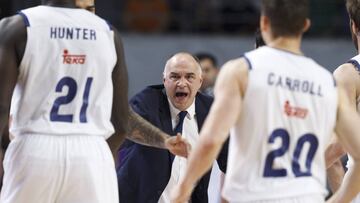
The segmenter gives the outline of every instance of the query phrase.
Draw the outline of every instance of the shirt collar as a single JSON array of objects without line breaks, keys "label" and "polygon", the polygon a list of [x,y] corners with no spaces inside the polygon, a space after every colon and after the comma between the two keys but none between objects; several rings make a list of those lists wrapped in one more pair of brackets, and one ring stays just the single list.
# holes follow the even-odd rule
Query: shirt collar
[{"label": "shirt collar", "polygon": [[[195,113],[195,99],[196,99],[195,97],[193,103],[185,110],[188,112],[186,116],[187,118],[191,120],[193,117],[194,119]],[[169,106],[170,108],[171,118],[177,118],[177,117],[180,112],[181,111],[177,109],[171,102],[169,98],[168,99]]]}]

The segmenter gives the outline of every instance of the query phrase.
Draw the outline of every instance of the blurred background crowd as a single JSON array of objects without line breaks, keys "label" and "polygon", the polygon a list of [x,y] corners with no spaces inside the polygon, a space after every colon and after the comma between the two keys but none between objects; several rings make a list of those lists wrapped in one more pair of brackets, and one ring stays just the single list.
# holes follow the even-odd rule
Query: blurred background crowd
[{"label": "blurred background crowd", "polygon": [[[235,35],[239,34],[244,35],[253,33],[253,30],[257,27],[260,9],[260,0],[207,0],[205,1],[193,0],[96,0],[97,14],[107,19],[120,30],[125,32],[148,33],[175,33],[224,34]],[[344,22],[348,20],[343,0],[317,0],[311,2],[311,16],[313,23],[308,35],[315,36],[347,36],[347,26]],[[1,5],[0,16],[2,17],[10,15],[21,9],[41,4],[41,0],[1,0]]]},{"label": "blurred background crowd", "polygon": [[[219,67],[229,59],[241,56],[245,52],[254,48],[254,33],[258,26],[260,9],[260,0],[208,0],[204,1],[196,0],[96,0],[96,13],[107,20],[121,32],[124,44],[130,79],[130,97],[147,85],[161,82],[160,74],[163,69],[165,61],[173,54],[180,51],[187,51],[192,53],[205,52],[213,54],[218,60]],[[355,50],[352,44],[348,26],[349,22],[345,7],[345,2],[341,0],[317,0],[311,1],[311,13],[312,27],[305,37],[303,48],[304,54],[313,58],[331,71],[355,54]],[[15,14],[19,10],[40,4],[42,0],[0,0],[0,18]]]}]

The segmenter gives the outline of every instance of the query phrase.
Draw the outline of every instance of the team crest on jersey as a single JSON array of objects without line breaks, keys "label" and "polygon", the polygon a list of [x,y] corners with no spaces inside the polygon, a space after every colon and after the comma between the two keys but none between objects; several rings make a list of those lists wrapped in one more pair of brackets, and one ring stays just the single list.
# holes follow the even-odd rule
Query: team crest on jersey
[{"label": "team crest on jersey", "polygon": [[291,117],[295,117],[303,119],[306,118],[306,117],[308,113],[308,109],[303,108],[299,107],[292,106],[288,100],[286,101],[285,102],[284,107],[284,111],[287,116]]},{"label": "team crest on jersey", "polygon": [[86,59],[86,55],[72,54],[71,55],[67,49],[65,49],[62,56],[63,56],[63,64],[79,64],[81,65],[85,63]]}]

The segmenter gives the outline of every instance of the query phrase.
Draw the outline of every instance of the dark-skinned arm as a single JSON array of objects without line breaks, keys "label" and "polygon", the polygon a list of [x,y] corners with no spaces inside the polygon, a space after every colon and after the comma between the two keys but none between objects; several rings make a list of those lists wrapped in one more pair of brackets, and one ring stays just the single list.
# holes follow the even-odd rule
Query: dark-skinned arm
[{"label": "dark-skinned arm", "polygon": [[[18,67],[22,58],[25,49],[26,39],[26,28],[21,16],[17,15],[1,20],[0,25],[0,133],[2,137],[1,140],[1,148],[0,152],[1,164],[6,144],[2,140],[8,140],[8,123],[10,106],[12,94],[14,88],[17,80],[18,74]],[[3,173],[2,166],[0,173],[1,179]]]},{"label": "dark-skinned arm", "polygon": [[117,62],[115,66],[112,74],[113,86],[113,104],[111,120],[113,125],[115,129],[115,133],[111,137],[107,139],[108,144],[114,156],[115,160],[117,160],[116,157],[117,152],[120,146],[124,140],[126,136],[128,122],[129,116],[128,93],[128,75],[125,60],[123,46],[121,39],[117,30],[113,27],[114,33],[114,39],[117,56]]}]

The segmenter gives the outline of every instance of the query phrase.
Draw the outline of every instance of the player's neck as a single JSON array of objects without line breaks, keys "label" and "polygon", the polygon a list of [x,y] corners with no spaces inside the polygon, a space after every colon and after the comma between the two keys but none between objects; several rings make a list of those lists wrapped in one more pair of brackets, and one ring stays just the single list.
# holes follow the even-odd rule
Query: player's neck
[{"label": "player's neck", "polygon": [[270,42],[268,45],[269,46],[275,48],[284,50],[297,54],[303,55],[303,54],[300,49],[301,42],[301,38],[299,37],[290,38],[288,37],[278,37]]},{"label": "player's neck", "polygon": [[43,4],[50,6],[59,7],[71,8],[75,8],[76,7],[75,2],[76,1],[66,0],[43,0]]}]

